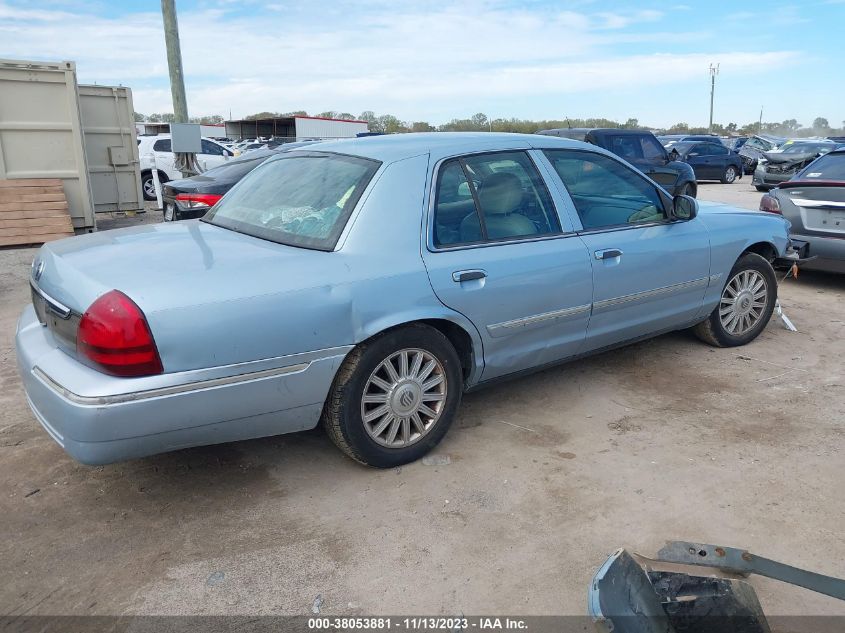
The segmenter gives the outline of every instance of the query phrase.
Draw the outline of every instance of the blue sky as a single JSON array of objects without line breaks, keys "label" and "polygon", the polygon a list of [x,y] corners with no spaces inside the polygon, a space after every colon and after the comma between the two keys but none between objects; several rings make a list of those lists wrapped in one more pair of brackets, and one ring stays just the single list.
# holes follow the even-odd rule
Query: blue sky
[{"label": "blue sky", "polygon": [[[845,0],[735,2],[686,0],[656,2],[509,0],[428,1],[378,0],[267,0],[177,0],[190,115],[242,116],[259,111],[336,111],[390,113],[406,121],[423,120],[436,124],[484,111],[488,116],[545,119],[571,117],[637,118],[644,125],[667,126],[680,121],[705,126],[709,115],[709,63],[721,64],[716,89],[715,121],[723,123],[756,121],[763,105],[766,122],[795,118],[806,126],[819,115],[838,127],[845,118],[845,83],[843,79]],[[132,88],[136,110],[145,113],[171,111],[159,1],[0,0],[0,54],[2,58],[76,61],[80,83],[122,84]]]}]

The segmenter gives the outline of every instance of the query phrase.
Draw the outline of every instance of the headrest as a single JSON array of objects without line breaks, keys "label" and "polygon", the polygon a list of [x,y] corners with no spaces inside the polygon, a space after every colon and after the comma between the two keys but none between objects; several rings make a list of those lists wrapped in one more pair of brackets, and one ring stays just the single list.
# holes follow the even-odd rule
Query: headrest
[{"label": "headrest", "polygon": [[490,175],[484,179],[479,190],[479,199],[484,215],[501,215],[510,213],[521,207],[523,192],[521,181],[516,175],[506,172],[498,172]]}]

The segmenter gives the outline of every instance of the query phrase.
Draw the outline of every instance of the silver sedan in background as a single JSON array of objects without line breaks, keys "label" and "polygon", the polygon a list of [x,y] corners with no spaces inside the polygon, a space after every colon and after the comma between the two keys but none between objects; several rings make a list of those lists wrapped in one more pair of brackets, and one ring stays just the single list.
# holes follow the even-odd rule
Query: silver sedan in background
[{"label": "silver sedan in background", "polygon": [[761,198],[760,210],[781,214],[791,223],[791,238],[807,244],[806,254],[813,259],[801,264],[803,268],[845,273],[845,147],[829,153],[817,159],[794,176],[790,181],[783,183]]}]

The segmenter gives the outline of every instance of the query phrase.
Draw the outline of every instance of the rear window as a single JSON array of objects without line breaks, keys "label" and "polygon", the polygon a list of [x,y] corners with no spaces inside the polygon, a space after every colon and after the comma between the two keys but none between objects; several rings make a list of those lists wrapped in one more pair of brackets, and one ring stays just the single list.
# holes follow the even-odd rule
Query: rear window
[{"label": "rear window", "polygon": [[240,179],[274,154],[264,154],[253,159],[247,160],[246,159],[229,162],[202,173],[203,177],[218,179],[234,180],[236,181]]},{"label": "rear window", "polygon": [[794,154],[815,153],[831,151],[835,147],[835,143],[806,143],[798,142],[796,143],[788,143],[781,147],[781,148],[785,154]]},{"label": "rear window", "polygon": [[286,245],[323,250],[333,250],[352,211],[367,185],[380,165],[378,161],[336,154],[295,152],[290,155],[269,160],[249,174],[206,215],[203,220],[222,227]]},{"label": "rear window", "polygon": [[824,155],[809,165],[800,176],[801,179],[816,180],[845,181],[845,153],[836,152],[838,153]]}]

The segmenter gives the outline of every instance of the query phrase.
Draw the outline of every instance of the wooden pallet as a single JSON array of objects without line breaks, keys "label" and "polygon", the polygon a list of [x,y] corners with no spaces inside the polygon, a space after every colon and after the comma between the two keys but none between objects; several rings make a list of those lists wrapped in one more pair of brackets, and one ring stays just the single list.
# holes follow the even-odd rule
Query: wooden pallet
[{"label": "wooden pallet", "polygon": [[14,179],[0,181],[0,246],[36,244],[75,235],[69,214],[67,202],[60,179]]}]

